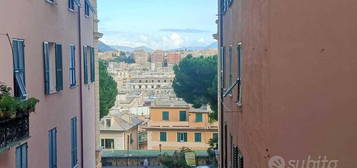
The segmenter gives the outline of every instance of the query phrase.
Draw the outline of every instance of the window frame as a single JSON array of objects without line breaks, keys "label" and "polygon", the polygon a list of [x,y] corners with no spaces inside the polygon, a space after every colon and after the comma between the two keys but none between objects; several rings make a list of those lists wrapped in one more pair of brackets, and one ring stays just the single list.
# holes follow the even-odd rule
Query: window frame
[{"label": "window frame", "polygon": [[75,2],[74,1],[76,0],[70,0],[66,1],[68,2],[68,9],[73,12],[75,9]]},{"label": "window frame", "polygon": [[[187,132],[177,132],[177,142],[187,142],[187,136],[188,136]],[[181,141],[182,139],[183,137],[183,141]]]},{"label": "window frame", "polygon": [[[63,59],[62,44],[53,42],[44,41],[43,44],[43,57],[44,77],[44,89],[45,95],[50,95],[59,92],[63,90]],[[54,51],[54,55],[52,57],[51,51],[51,47]],[[52,86],[51,80],[55,80],[54,86]],[[51,64],[54,59],[54,65]]]}]

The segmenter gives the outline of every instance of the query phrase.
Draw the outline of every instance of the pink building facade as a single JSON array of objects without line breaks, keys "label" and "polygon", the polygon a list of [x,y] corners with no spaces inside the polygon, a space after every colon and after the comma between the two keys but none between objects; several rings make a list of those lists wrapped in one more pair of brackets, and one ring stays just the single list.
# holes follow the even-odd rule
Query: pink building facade
[{"label": "pink building facade", "polygon": [[[3,22],[0,27],[0,81],[15,89],[20,86],[26,93],[27,98],[33,97],[40,100],[35,112],[30,114],[29,121],[29,137],[23,141],[17,142],[0,153],[0,168],[35,168],[56,167],[60,168],[69,167],[80,167],[91,168],[96,167],[96,126],[98,110],[98,94],[97,89],[98,85],[96,65],[97,41],[101,34],[97,32],[97,22],[95,10],[96,6],[96,0],[38,0],[34,1],[12,0],[4,0],[0,6],[0,18]],[[15,61],[19,59],[22,61],[24,75],[20,77],[16,75]],[[17,149],[23,145],[27,146],[21,152]],[[18,78],[24,81],[19,83]]]},{"label": "pink building facade", "polygon": [[224,168],[263,168],[282,167],[309,168],[313,167],[326,168],[357,168],[357,108],[356,104],[357,98],[356,89],[357,59],[355,46],[357,39],[357,22],[353,21],[357,14],[357,1],[313,0],[219,0],[219,33],[220,55],[219,59],[220,79],[219,85],[220,91],[220,151],[221,157],[220,166]]}]

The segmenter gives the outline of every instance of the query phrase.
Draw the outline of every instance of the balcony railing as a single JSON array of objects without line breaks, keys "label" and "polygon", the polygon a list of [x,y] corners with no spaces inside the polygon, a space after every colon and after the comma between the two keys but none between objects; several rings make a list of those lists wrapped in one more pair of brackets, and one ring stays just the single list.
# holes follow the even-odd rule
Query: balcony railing
[{"label": "balcony railing", "polygon": [[2,121],[0,121],[0,153],[3,151],[8,149],[16,145],[22,141],[29,137],[29,117],[28,115],[24,115],[24,116],[6,120]]}]

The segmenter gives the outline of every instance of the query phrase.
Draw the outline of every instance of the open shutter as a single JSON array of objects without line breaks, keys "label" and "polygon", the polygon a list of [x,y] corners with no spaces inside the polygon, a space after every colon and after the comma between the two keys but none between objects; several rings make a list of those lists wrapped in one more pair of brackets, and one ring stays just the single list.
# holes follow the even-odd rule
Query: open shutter
[{"label": "open shutter", "polygon": [[55,51],[55,59],[56,67],[55,65],[56,71],[56,91],[60,91],[63,90],[63,74],[62,57],[62,45],[58,44],[56,44]]},{"label": "open shutter", "polygon": [[49,44],[46,42],[44,42],[43,45],[43,55],[44,59],[43,57],[44,63],[44,88],[45,94],[50,94],[50,78],[49,61]]},{"label": "open shutter", "polygon": [[88,84],[88,68],[87,53],[87,47],[84,46],[83,49],[83,60],[84,76],[84,84]]}]

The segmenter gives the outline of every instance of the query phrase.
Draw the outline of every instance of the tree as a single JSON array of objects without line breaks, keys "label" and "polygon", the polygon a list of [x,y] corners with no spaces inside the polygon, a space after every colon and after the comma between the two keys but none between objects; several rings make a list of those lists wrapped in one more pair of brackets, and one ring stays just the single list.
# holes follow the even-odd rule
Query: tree
[{"label": "tree", "polygon": [[186,152],[190,152],[191,150],[187,148],[183,148],[179,151],[176,151],[172,154],[174,155],[169,155],[166,153],[165,153],[159,157],[159,160],[162,165],[167,168],[189,168],[191,167],[187,165],[185,158],[185,154]]},{"label": "tree", "polygon": [[99,63],[99,85],[100,105],[100,118],[104,117],[105,116],[109,113],[109,109],[114,106],[118,92],[117,88],[117,84],[112,77],[108,74],[107,69],[107,62],[100,60]]},{"label": "tree", "polygon": [[218,105],[217,92],[217,56],[203,57],[192,57],[192,55],[188,55],[188,56],[181,60],[179,64],[174,66],[175,78],[173,82],[173,88],[178,98],[182,98],[188,103],[193,104],[193,107],[198,108],[204,105],[210,105],[212,109],[213,113],[210,114],[210,119],[214,120],[218,120],[217,109],[218,111],[217,103]]}]

